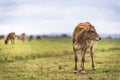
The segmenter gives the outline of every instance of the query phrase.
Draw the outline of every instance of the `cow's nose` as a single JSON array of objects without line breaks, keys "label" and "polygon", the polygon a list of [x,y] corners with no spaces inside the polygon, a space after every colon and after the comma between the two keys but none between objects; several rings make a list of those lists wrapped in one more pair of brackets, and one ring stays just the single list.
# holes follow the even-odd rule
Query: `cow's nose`
[{"label": "cow's nose", "polygon": [[99,40],[101,40],[101,37],[99,37]]}]

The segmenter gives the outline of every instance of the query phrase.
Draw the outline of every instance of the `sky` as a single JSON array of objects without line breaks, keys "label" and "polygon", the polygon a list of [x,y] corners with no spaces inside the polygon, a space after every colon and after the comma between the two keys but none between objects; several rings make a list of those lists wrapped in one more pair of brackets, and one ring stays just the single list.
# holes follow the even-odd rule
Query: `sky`
[{"label": "sky", "polygon": [[15,32],[16,34],[20,34],[24,32],[27,34],[42,34],[63,33],[67,33],[72,34],[73,31],[77,24],[78,24],[81,22],[85,22],[89,21],[92,25],[94,25],[96,29],[99,34],[120,34],[120,0],[0,0],[0,34],[7,34],[10,32]]}]

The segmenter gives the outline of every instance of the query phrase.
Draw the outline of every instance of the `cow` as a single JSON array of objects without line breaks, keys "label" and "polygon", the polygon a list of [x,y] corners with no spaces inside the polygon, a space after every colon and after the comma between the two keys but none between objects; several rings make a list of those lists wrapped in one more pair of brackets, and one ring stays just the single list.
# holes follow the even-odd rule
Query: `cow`
[{"label": "cow", "polygon": [[11,32],[11,34],[10,32],[5,40],[5,44],[8,44],[8,41],[11,40],[11,43],[14,44],[15,36],[15,32]]},{"label": "cow", "polygon": [[30,35],[28,39],[29,43],[33,38],[33,35]]},{"label": "cow", "polygon": [[83,23],[79,23],[75,28],[73,32],[72,39],[73,46],[73,50],[75,55],[75,60],[74,73],[78,73],[78,69],[77,65],[78,59],[78,53],[80,50],[81,54],[81,67],[80,65],[81,69],[82,70],[80,70],[82,74],[87,73],[85,71],[84,64],[85,60],[85,56],[87,48],[90,48],[90,54],[92,61],[92,69],[95,70],[94,59],[94,52],[93,45],[94,41],[98,41],[102,39],[101,38],[96,31],[96,30],[93,25],[89,22],[81,22]]},{"label": "cow", "polygon": [[41,40],[41,36],[39,34],[37,37],[36,35],[36,40]]},{"label": "cow", "polygon": [[0,35],[0,40],[4,40],[5,38],[5,36],[4,35]]},{"label": "cow", "polygon": [[25,33],[22,33],[19,38],[20,38],[20,39],[24,44],[25,38]]}]

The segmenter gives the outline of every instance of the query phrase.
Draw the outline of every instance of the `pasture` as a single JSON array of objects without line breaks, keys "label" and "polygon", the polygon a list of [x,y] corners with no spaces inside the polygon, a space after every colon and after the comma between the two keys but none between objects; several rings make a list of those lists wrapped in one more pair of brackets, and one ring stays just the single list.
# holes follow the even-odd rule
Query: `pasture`
[{"label": "pasture", "polygon": [[[92,71],[91,66],[91,61],[90,57],[89,50],[87,50],[85,65],[86,70],[86,74],[81,74],[80,71],[77,75],[73,73],[74,69],[74,54],[72,48],[72,43],[71,38],[64,38],[66,37],[60,38],[44,38],[43,36],[42,40],[35,40],[35,39],[30,42],[28,40],[23,43],[20,41],[16,39],[15,42],[15,44],[11,44],[10,41],[6,46],[3,41],[4,40],[0,40],[0,80],[120,80],[120,39],[102,39],[100,42],[96,43],[95,44],[95,62],[96,70],[94,71]],[[78,64],[80,67],[80,55],[79,53],[79,59]]]}]

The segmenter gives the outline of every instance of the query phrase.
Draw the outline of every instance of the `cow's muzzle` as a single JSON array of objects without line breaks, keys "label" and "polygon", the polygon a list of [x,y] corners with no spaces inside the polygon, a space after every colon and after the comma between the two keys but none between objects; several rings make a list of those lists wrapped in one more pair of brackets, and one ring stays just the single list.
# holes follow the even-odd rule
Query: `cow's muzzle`
[{"label": "cow's muzzle", "polygon": [[101,37],[100,37],[95,40],[97,41],[101,40]]},{"label": "cow's muzzle", "polygon": [[99,37],[99,40],[101,40],[101,37]]}]

